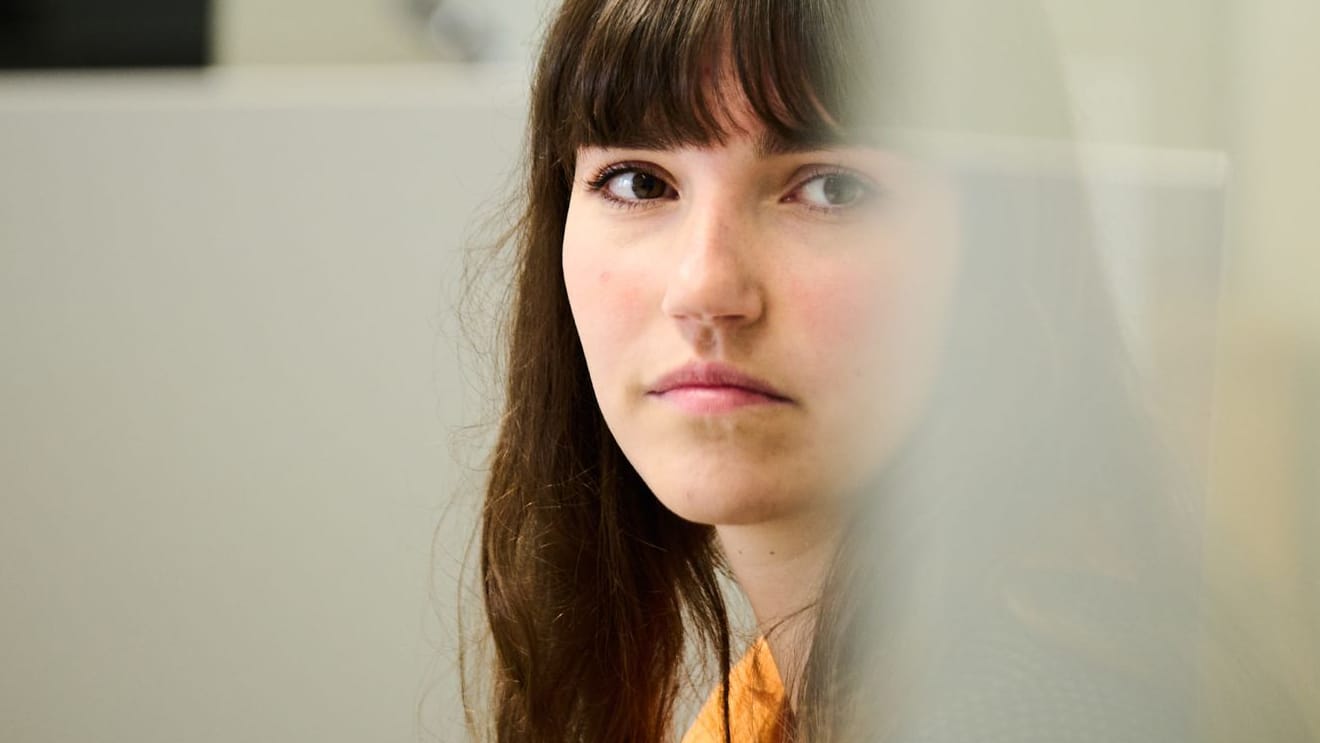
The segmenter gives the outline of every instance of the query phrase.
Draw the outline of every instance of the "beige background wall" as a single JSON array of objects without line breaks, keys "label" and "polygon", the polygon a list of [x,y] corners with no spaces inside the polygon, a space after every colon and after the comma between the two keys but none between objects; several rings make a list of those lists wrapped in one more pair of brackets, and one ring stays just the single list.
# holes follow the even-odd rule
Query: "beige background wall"
[{"label": "beige background wall", "polygon": [[403,63],[433,60],[446,54],[445,33],[461,27],[477,31],[484,37],[483,59],[520,60],[530,55],[545,9],[554,4],[547,0],[223,0],[213,4],[216,62],[228,65],[285,64]]},{"label": "beige background wall", "polygon": [[[499,70],[459,74],[438,70],[381,70],[366,76],[295,71],[282,76],[232,74],[0,79],[0,339],[0,604],[0,739],[8,743],[107,742],[414,741],[416,704],[425,683],[442,699],[457,694],[454,673],[427,669],[455,648],[432,614],[455,615],[453,568],[440,569],[434,608],[429,597],[432,534],[466,474],[450,453],[455,426],[472,421],[451,317],[470,219],[511,173],[521,126],[520,80]],[[463,553],[471,522],[461,501],[438,537],[438,561],[450,567]],[[445,718],[439,740],[457,740],[455,721]]]}]

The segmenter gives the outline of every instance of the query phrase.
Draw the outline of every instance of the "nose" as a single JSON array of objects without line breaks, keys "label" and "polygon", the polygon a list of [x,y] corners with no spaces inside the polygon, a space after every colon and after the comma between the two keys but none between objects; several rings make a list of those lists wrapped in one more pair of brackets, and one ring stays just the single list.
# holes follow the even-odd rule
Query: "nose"
[{"label": "nose", "polygon": [[758,242],[754,217],[740,213],[737,205],[732,203],[712,203],[692,208],[685,216],[678,238],[680,258],[671,273],[662,302],[661,310],[674,320],[690,340],[752,324],[761,318],[764,310],[764,295],[758,280],[755,251]]}]

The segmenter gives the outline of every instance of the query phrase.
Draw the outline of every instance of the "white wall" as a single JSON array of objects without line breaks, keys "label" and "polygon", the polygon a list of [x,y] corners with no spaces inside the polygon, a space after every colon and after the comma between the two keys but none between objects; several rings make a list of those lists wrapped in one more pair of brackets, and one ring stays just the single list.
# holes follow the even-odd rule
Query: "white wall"
[{"label": "white wall", "polygon": [[216,0],[213,5],[215,59],[220,65],[287,64],[393,63],[434,60],[452,51],[446,35],[465,29],[476,34],[481,59],[523,62],[531,56],[542,18],[551,0]]},{"label": "white wall", "polygon": [[[449,448],[455,426],[474,420],[450,333],[463,237],[476,207],[497,193],[519,150],[523,114],[518,76],[498,71],[460,73],[435,68],[346,72],[5,78],[0,85],[0,457],[0,739],[8,743],[344,742],[413,741],[417,696],[430,683],[441,703],[454,695],[453,645],[428,606],[431,534],[465,475]],[[440,564],[450,566],[471,530],[463,500],[439,538]],[[437,612],[453,617],[453,568],[437,574]],[[460,740],[453,719],[440,719],[438,740]]]}]

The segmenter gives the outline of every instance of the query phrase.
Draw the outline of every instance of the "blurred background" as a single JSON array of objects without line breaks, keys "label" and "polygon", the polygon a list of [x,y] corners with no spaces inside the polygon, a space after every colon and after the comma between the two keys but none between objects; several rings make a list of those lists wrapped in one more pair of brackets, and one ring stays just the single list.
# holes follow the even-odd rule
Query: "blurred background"
[{"label": "blurred background", "polygon": [[[469,344],[455,313],[473,257],[508,217],[499,205],[517,186],[528,71],[547,0],[0,0],[0,615],[0,741],[461,741],[455,662],[459,564],[469,542],[484,439],[494,385],[480,342]],[[1170,430],[1203,485],[1206,578],[1246,609],[1233,619],[1245,639],[1313,703],[1320,681],[1320,211],[1320,5],[1311,0],[1044,0],[1075,110],[1077,138],[1092,169],[1112,286],[1142,367],[1170,410]],[[1133,197],[1134,185],[1200,195],[1197,208],[1170,222],[1159,201]]]}]

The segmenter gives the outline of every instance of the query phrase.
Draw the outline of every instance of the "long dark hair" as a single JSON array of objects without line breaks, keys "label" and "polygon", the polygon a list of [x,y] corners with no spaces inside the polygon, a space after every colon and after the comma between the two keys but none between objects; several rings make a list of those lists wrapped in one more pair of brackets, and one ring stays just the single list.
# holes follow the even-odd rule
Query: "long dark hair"
[{"label": "long dark hair", "polygon": [[[912,87],[883,58],[902,59],[912,3],[886,3],[888,14],[861,0],[567,0],[549,26],[533,84],[521,214],[512,232],[514,292],[506,327],[505,404],[484,501],[480,539],[481,588],[492,647],[491,717],[469,716],[470,727],[499,741],[662,741],[673,735],[673,715],[691,654],[714,659],[721,678],[727,678],[734,644],[720,576],[725,571],[712,527],[683,521],[662,506],[623,455],[600,415],[567,300],[560,254],[577,149],[584,145],[663,146],[712,143],[726,136],[720,101],[711,99],[709,68],[726,64],[763,124],[790,142],[836,137],[865,116],[899,126],[965,124],[968,116],[1013,133],[1063,134],[1063,117],[1044,116],[1044,131],[1026,131],[1014,121],[1023,100],[1036,101],[1040,84],[1061,98],[1039,59],[1011,66],[1031,69],[1033,78],[994,81],[999,96],[971,114]],[[885,588],[883,607],[874,591],[854,592],[862,564],[871,571],[909,544],[900,538],[878,548],[873,535],[848,540],[814,611],[816,630],[788,726],[801,741],[868,740],[899,730],[894,706],[905,691],[899,669],[919,666],[898,628],[886,639],[872,635],[876,620],[907,616],[893,627],[915,626],[942,606],[921,598],[923,581],[913,574]],[[1058,296],[1006,295],[993,288],[964,287],[974,306],[951,333],[950,352],[975,359],[979,344],[1004,342],[1004,327],[1026,328],[1011,347],[1036,368],[1054,370],[1054,380],[1083,379],[1086,411],[1122,430],[1136,429],[1120,369],[1087,366],[1118,343],[1093,276],[1083,235],[1063,234],[1035,241],[1049,250],[1019,255],[1024,286],[1047,287]],[[934,420],[1000,420],[1023,391],[1058,398],[1045,420],[1021,422],[1045,431],[1074,413],[1080,384],[1059,384],[986,369],[973,397],[948,396]],[[1089,471],[1073,469],[1076,480],[1026,483],[1030,492],[1084,490]],[[1001,460],[986,464],[1006,492],[1023,483],[1020,470]],[[910,506],[899,498],[876,498],[876,518],[883,520]],[[1136,472],[1146,466],[1121,452],[1108,451],[1108,465]],[[1040,320],[1040,304],[1078,308],[1075,315]],[[906,477],[900,460],[876,487],[889,490]],[[946,431],[934,422],[921,435],[937,439]],[[997,4],[991,23],[1013,23]],[[996,436],[996,432],[959,430],[961,436]],[[1057,452],[1076,442],[1055,441]],[[1023,458],[1051,453],[1018,451]],[[975,416],[963,404],[983,406]],[[1039,504],[1024,498],[1023,511]]]},{"label": "long dark hair", "polygon": [[722,566],[712,527],[686,522],[671,513],[652,495],[617,446],[598,411],[565,293],[560,254],[576,151],[582,145],[644,143],[654,146],[709,142],[723,135],[717,102],[708,98],[706,66],[718,48],[728,48],[754,111],[772,127],[795,138],[823,132],[832,100],[831,67],[838,52],[827,29],[841,21],[827,2],[609,1],[566,2],[547,33],[531,99],[525,205],[515,233],[515,298],[508,324],[506,407],[496,445],[482,518],[480,572],[495,659],[493,731],[498,741],[660,741],[672,734],[672,712],[682,684],[684,653],[693,644],[727,672],[732,642],[719,576]]}]

